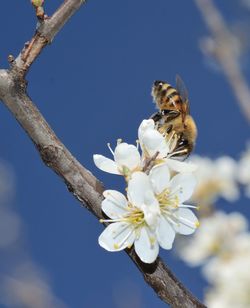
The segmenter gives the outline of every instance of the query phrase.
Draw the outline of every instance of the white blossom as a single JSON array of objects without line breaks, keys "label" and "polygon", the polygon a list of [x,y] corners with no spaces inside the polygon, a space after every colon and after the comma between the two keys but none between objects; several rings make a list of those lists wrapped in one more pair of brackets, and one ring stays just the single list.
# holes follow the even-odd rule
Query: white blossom
[{"label": "white blossom", "polygon": [[148,175],[142,172],[134,172],[128,182],[127,197],[117,191],[112,190],[108,190],[103,193],[105,198],[102,204],[102,210],[110,219],[101,221],[111,223],[102,233],[99,238],[99,244],[108,251],[119,251],[130,247],[134,244],[136,253],[144,263],[154,263],[159,251],[159,246],[165,249],[171,249],[176,233],[188,235],[194,232],[198,225],[198,221],[196,217],[189,208],[193,206],[183,204],[183,202],[191,197],[195,183],[194,177],[190,174],[179,174],[170,179],[169,167],[165,164],[154,166]]},{"label": "white blossom", "polygon": [[250,266],[250,235],[248,232],[239,235],[238,238],[232,241],[232,246],[235,246],[235,251],[232,247],[232,253],[230,254],[224,255],[219,258],[214,258],[204,267],[203,272],[212,285],[208,290],[205,300],[208,307],[216,308],[217,307],[237,307],[248,308],[250,305],[250,276],[248,270]]},{"label": "white blossom", "polygon": [[140,154],[136,146],[122,142],[118,142],[114,152],[108,144],[111,153],[113,154],[114,160],[108,158],[102,155],[97,154],[93,155],[94,162],[97,167],[103,171],[114,174],[122,175],[127,176],[134,171],[137,171],[141,169],[141,159]]},{"label": "white blossom", "polygon": [[250,145],[248,148],[243,154],[239,162],[238,171],[238,178],[239,182],[245,186],[245,191],[246,195],[250,198]]},{"label": "white blossom", "polygon": [[227,200],[231,202],[236,200],[239,196],[239,192],[237,184],[237,164],[232,158],[225,156],[219,158],[214,161],[208,158],[196,156],[193,156],[190,161],[198,167],[194,173],[198,184],[192,198],[193,202],[200,203],[206,205],[211,205],[221,196]]},{"label": "white blossom", "polygon": [[232,254],[232,250],[236,249],[236,244],[232,246],[232,241],[237,242],[239,235],[240,234],[246,231],[248,225],[246,220],[244,216],[237,212],[232,213],[228,214],[217,210],[214,214],[206,218],[201,218],[201,225],[198,231],[193,238],[189,241],[182,244],[179,253],[182,259],[192,266],[203,264],[208,258],[220,255],[220,256],[225,255]]},{"label": "white blossom", "polygon": [[174,133],[168,138],[159,132],[153,120],[149,119],[150,120],[143,120],[139,127],[138,131],[138,135],[139,141],[143,154],[143,155],[147,160],[155,156],[157,160],[161,161],[166,163],[170,169],[176,172],[193,172],[197,167],[193,164],[185,162],[182,162],[172,158],[175,154],[180,153],[174,151],[177,143],[177,139]]}]

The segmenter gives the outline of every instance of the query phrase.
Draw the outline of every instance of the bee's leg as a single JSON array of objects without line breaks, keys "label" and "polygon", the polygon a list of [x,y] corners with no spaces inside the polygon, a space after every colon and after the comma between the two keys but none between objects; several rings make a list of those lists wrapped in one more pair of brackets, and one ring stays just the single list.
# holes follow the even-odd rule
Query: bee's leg
[{"label": "bee's leg", "polygon": [[180,111],[176,110],[172,110],[164,109],[161,111],[161,114],[167,117],[167,120],[172,120],[176,118],[181,114]]},{"label": "bee's leg", "polygon": [[169,125],[166,129],[166,133],[168,134],[172,131],[173,127],[173,125]]},{"label": "bee's leg", "polygon": [[180,139],[180,140],[177,144],[176,148],[174,150],[175,153],[177,153],[172,156],[173,157],[183,158],[184,161],[190,154],[193,148],[193,145],[189,143],[187,139],[186,139],[181,136]]},{"label": "bee's leg", "polygon": [[157,112],[153,114],[150,116],[151,117],[149,118],[154,120],[154,122],[158,122],[162,117],[162,116],[160,112]]}]

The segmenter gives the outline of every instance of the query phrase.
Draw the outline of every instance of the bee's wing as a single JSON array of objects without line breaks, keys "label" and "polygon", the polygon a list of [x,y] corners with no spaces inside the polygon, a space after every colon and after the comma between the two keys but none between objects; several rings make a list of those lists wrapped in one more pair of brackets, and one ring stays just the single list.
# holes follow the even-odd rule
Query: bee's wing
[{"label": "bee's wing", "polygon": [[188,97],[188,92],[186,87],[183,81],[179,75],[176,75],[176,88],[181,98],[183,103],[185,103],[186,107],[186,111],[185,109],[186,114],[189,114],[190,112],[189,102]]}]

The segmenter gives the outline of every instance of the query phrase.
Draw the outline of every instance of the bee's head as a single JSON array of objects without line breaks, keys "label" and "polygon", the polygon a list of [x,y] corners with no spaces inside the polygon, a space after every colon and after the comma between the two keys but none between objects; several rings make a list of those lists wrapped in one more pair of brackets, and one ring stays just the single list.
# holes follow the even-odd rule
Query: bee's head
[{"label": "bee's head", "polygon": [[154,81],[152,88],[152,92],[151,93],[154,99],[156,100],[156,98],[160,93],[163,87],[163,86],[165,83],[166,82],[162,81],[156,80],[158,81]]},{"label": "bee's head", "polygon": [[156,90],[161,90],[162,87],[165,82],[163,81],[156,80],[158,81],[154,81],[153,86],[153,88],[158,89]]}]

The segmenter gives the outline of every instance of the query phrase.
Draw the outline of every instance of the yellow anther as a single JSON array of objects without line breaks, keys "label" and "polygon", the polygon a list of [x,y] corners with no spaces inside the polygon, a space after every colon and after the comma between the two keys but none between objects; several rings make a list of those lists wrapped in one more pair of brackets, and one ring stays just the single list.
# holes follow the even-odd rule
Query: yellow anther
[{"label": "yellow anther", "polygon": [[200,222],[198,220],[195,224],[195,226],[197,229],[200,225]]},{"label": "yellow anther", "polygon": [[155,238],[151,237],[150,238],[150,242],[152,246],[155,242]]},{"label": "yellow anther", "polygon": [[114,247],[115,249],[119,249],[119,244],[116,244],[115,242]]}]

